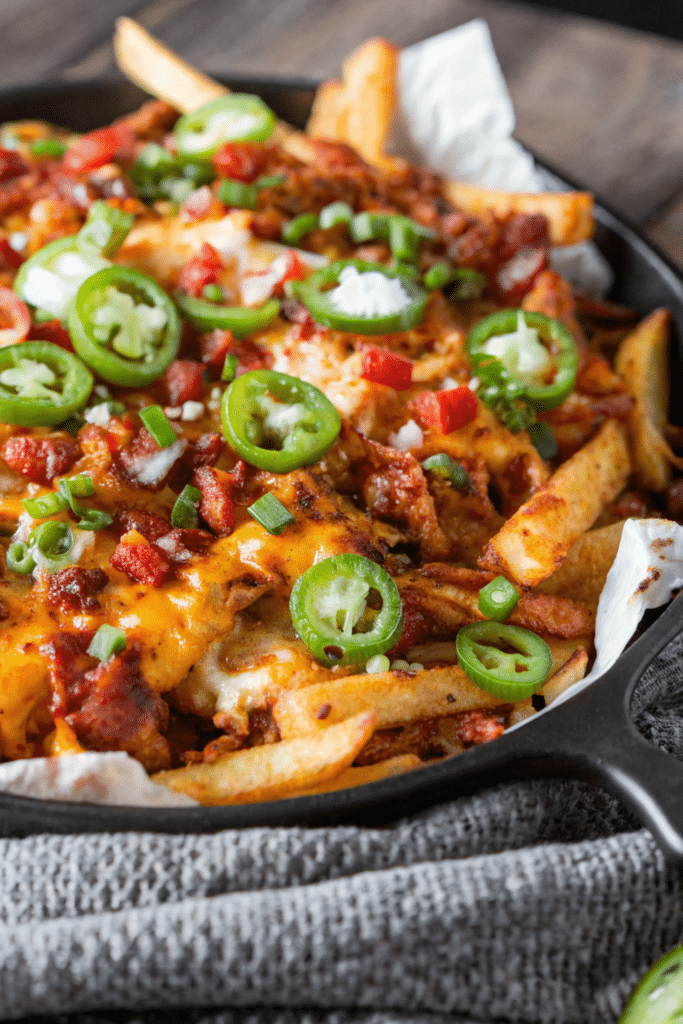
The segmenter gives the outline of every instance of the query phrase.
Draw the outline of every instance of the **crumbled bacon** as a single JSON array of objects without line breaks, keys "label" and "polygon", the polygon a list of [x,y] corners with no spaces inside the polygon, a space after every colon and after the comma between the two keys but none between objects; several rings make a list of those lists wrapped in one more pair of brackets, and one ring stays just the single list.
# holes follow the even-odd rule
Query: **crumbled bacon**
[{"label": "crumbled bacon", "polygon": [[201,297],[204,288],[209,284],[216,283],[219,274],[223,267],[223,260],[218,250],[208,243],[203,243],[199,253],[184,266],[179,277],[178,286],[181,291],[195,298]]},{"label": "crumbled bacon", "polygon": [[0,182],[16,178],[28,172],[29,168],[19,152],[15,150],[0,149]]},{"label": "crumbled bacon", "polygon": [[460,719],[457,734],[461,742],[467,746],[476,745],[488,742],[499,737],[505,731],[505,716],[495,710],[477,710],[465,712]]},{"label": "crumbled bacon", "polygon": [[222,371],[226,357],[231,350],[234,341],[232,332],[218,328],[208,333],[203,335],[200,342],[200,348],[202,361],[214,374],[218,374]]},{"label": "crumbled bacon", "polygon": [[198,529],[177,528],[171,530],[157,542],[157,546],[173,561],[180,563],[187,561],[195,554],[205,554],[214,538],[206,531]]},{"label": "crumbled bacon", "polygon": [[227,354],[234,355],[238,358],[237,376],[250,370],[271,368],[274,362],[274,357],[271,353],[261,348],[249,338],[245,338],[238,341],[234,339],[231,332],[220,329],[215,330],[203,336],[200,345],[202,356],[202,361],[214,374],[218,374],[222,370]]},{"label": "crumbled bacon", "polygon": [[46,438],[38,438],[20,435],[9,438],[0,450],[0,455],[10,467],[33,482],[47,485],[57,476],[62,475],[68,471],[81,455],[79,443],[65,435],[57,434]]},{"label": "crumbled bacon", "polygon": [[192,468],[197,469],[203,466],[213,466],[220,456],[223,450],[225,442],[218,434],[212,433],[206,433],[199,436],[190,446],[187,453],[188,459]]},{"label": "crumbled bacon", "polygon": [[171,578],[174,572],[173,564],[166,554],[153,544],[119,543],[111,557],[110,564],[116,569],[124,573],[135,582],[158,587]]},{"label": "crumbled bacon", "polygon": [[163,383],[167,396],[168,404],[172,406],[179,406],[188,401],[200,401],[202,397],[202,380],[204,369],[201,363],[191,360],[174,360],[167,369],[163,379]]},{"label": "crumbled bacon", "polygon": [[151,543],[166,535],[172,528],[170,522],[156,514],[139,510],[124,510],[115,512],[114,521],[114,527],[118,533],[119,537],[128,531],[135,530]]},{"label": "crumbled bacon", "polygon": [[120,473],[131,483],[146,490],[155,491],[162,489],[169,475],[188,447],[188,441],[181,439],[166,448],[161,448],[144,426],[130,443],[121,449],[116,456],[116,465]]},{"label": "crumbled bacon", "polygon": [[99,607],[99,603],[94,595],[100,592],[108,582],[108,578],[105,572],[99,568],[86,570],[78,566],[71,566],[48,576],[48,603],[59,607],[64,611],[91,611]]},{"label": "crumbled bacon", "polygon": [[228,536],[233,531],[235,519],[234,513],[235,495],[244,482],[245,464],[241,461],[230,474],[207,466],[202,466],[195,472],[192,482],[201,492],[202,496],[199,511],[200,515],[216,535],[220,537]]}]

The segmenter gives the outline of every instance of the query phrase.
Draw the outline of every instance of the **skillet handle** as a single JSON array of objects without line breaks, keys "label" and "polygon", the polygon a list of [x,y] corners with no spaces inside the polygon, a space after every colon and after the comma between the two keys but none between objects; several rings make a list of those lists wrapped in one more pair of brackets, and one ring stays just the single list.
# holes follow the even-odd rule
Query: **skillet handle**
[{"label": "skillet handle", "polygon": [[612,668],[578,695],[496,742],[511,741],[504,760],[515,775],[539,775],[572,776],[595,782],[622,800],[651,832],[668,860],[683,864],[683,763],[645,738],[632,721],[630,711],[632,694],[643,673],[654,658],[683,628],[683,593],[669,607],[641,638],[629,648]]}]

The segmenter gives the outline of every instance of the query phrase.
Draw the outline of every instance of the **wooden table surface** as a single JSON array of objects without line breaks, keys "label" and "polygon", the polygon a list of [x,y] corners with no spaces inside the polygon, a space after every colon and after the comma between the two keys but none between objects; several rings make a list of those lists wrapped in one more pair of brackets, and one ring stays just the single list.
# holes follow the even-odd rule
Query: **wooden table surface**
[{"label": "wooden table surface", "polygon": [[683,43],[526,4],[484,0],[274,0],[0,0],[0,87],[59,78],[82,79],[116,74],[110,42],[114,18],[121,13],[134,17],[195,66],[212,73],[302,77],[312,80],[338,75],[341,59],[366,38],[380,34],[403,46],[480,16],[488,22],[498,56],[515,104],[518,138],[601,196],[649,235],[683,268]]}]

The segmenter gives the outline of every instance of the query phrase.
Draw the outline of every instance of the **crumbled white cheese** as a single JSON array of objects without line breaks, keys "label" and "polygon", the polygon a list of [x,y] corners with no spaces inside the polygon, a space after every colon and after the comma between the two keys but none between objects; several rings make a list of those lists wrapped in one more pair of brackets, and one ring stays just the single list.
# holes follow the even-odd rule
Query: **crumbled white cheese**
[{"label": "crumbled white cheese", "polygon": [[85,411],[84,418],[88,423],[97,425],[104,428],[108,426],[111,418],[110,403],[106,401],[96,405]]},{"label": "crumbled white cheese", "polygon": [[413,302],[399,279],[390,277],[378,271],[359,272],[353,265],[342,269],[337,287],[327,293],[327,297],[335,309],[343,314],[370,318],[386,316],[399,312]]},{"label": "crumbled white cheese", "polygon": [[499,359],[510,373],[524,385],[541,385],[552,364],[549,352],[539,340],[537,329],[528,327],[525,321],[523,313],[519,311],[517,329],[511,333],[492,336],[483,346],[483,352]]},{"label": "crumbled white cheese", "polygon": [[407,451],[421,445],[423,441],[423,432],[415,421],[411,419],[406,422],[399,430],[391,435],[389,439],[389,444],[398,450]]},{"label": "crumbled white cheese", "polygon": [[188,442],[183,438],[181,438],[169,446],[152,455],[140,455],[127,469],[127,474],[141,485],[156,485],[166,476],[174,464],[182,455],[188,446]]},{"label": "crumbled white cheese", "polygon": [[198,420],[204,413],[204,406],[202,402],[194,401],[187,401],[183,403],[181,417],[182,421],[191,422]]},{"label": "crumbled white cheese", "polygon": [[479,377],[472,377],[468,383],[469,389],[475,392],[478,390],[480,383]]},{"label": "crumbled white cheese", "polygon": [[22,253],[28,244],[28,236],[25,232],[15,231],[9,237],[9,245],[17,252]]},{"label": "crumbled white cheese", "polygon": [[182,407],[172,407],[164,407],[163,411],[167,418],[171,420],[175,420],[180,419],[182,412]]}]

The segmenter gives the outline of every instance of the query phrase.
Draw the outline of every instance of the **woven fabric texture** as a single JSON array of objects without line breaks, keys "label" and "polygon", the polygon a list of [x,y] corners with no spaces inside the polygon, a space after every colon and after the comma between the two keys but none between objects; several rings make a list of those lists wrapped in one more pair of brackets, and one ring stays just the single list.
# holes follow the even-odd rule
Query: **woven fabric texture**
[{"label": "woven fabric texture", "polygon": [[[0,1020],[28,1018],[35,1024],[323,1024],[433,1024],[501,1020],[547,1024],[602,1024],[615,1021],[635,981],[664,951],[683,941],[683,873],[665,863],[650,836],[611,798],[595,788],[572,780],[507,784],[459,799],[384,828],[258,829],[207,836],[142,834],[50,836],[1,841]],[[683,759],[683,640],[678,639],[658,658],[641,682],[633,707],[638,725],[650,738]]]}]

